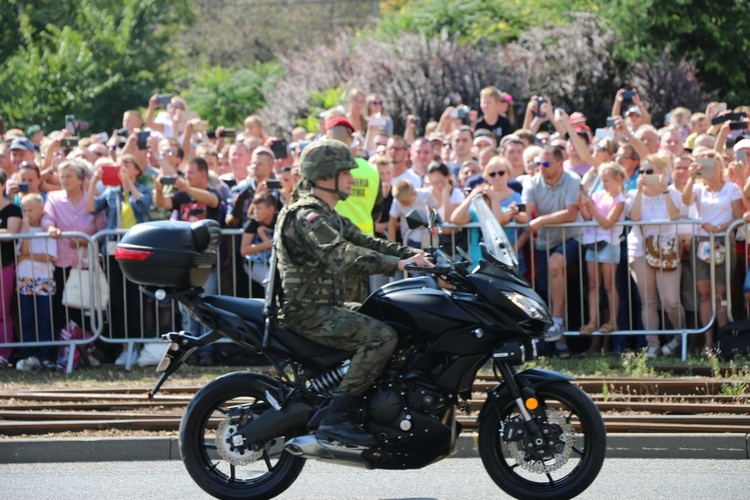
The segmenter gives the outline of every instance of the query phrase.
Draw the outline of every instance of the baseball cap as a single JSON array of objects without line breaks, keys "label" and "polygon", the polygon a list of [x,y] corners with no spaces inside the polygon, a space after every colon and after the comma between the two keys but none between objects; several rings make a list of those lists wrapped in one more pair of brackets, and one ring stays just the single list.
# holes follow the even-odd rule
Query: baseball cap
[{"label": "baseball cap", "polygon": [[438,141],[443,144],[447,143],[446,142],[446,138],[444,134],[440,133],[432,133],[428,138],[428,140],[432,142],[437,141]]},{"label": "baseball cap", "polygon": [[484,143],[489,145],[491,147],[495,147],[495,141],[490,137],[486,135],[482,135],[477,137],[476,137],[473,142],[475,146],[481,144],[479,143]]},{"label": "baseball cap", "polygon": [[742,149],[750,149],[750,139],[743,139],[739,141],[733,146],[733,150],[736,152]]},{"label": "baseball cap", "polygon": [[24,137],[14,138],[11,144],[10,150],[17,150],[22,149],[33,153],[35,150],[33,145],[30,140]]},{"label": "baseball cap", "polygon": [[15,128],[7,131],[6,132],[3,136],[6,141],[11,141],[14,139],[19,138],[23,138],[24,136],[24,132],[19,129]]},{"label": "baseball cap", "polygon": [[573,112],[569,117],[569,123],[574,125],[577,124],[585,124],[586,120],[586,118],[584,114],[580,112]]},{"label": "baseball cap", "polygon": [[327,129],[337,126],[346,126],[352,133],[356,130],[350,120],[343,116],[336,116],[327,121],[326,126]]},{"label": "baseball cap", "polygon": [[627,109],[626,114],[627,115],[634,113],[640,116],[642,116],[642,111],[636,106],[631,106],[631,107]]},{"label": "baseball cap", "polygon": [[500,146],[503,147],[510,141],[518,142],[522,142],[522,140],[517,135],[513,134],[510,134],[503,137],[500,142]]},{"label": "baseball cap", "polygon": [[26,137],[30,138],[36,133],[40,131],[42,131],[42,127],[38,124],[34,124],[29,127],[26,131]]}]

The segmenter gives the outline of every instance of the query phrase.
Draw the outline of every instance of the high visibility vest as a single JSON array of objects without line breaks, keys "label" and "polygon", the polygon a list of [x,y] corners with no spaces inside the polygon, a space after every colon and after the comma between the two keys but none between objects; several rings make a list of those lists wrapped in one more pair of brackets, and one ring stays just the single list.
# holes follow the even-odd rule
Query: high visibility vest
[{"label": "high visibility vest", "polygon": [[365,234],[374,237],[374,223],[372,217],[372,211],[375,205],[380,184],[379,170],[364,159],[357,156],[356,161],[359,166],[351,171],[355,181],[351,189],[349,197],[344,201],[339,200],[334,209],[341,215],[348,218],[352,222]]}]

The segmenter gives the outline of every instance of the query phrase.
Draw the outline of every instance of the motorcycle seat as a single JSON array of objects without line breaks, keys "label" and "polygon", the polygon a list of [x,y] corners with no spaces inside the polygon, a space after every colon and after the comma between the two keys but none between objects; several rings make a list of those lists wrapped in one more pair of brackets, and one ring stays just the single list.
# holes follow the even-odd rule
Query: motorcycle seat
[{"label": "motorcycle seat", "polygon": [[[340,350],[317,343],[307,339],[278,323],[269,338],[270,348],[291,354],[296,354],[300,356],[304,356],[307,361],[324,368],[351,357],[353,352]],[[258,326],[262,332],[265,321],[264,312],[264,301],[260,299],[239,298],[217,295],[209,295],[204,297],[204,302],[218,309],[232,313],[249,322]]]}]

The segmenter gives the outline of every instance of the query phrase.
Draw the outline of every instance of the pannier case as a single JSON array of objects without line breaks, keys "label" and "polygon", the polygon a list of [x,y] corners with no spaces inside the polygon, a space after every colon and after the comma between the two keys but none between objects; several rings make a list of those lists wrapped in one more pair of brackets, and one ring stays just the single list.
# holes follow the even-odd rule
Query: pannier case
[{"label": "pannier case", "polygon": [[217,259],[215,251],[221,241],[221,229],[219,223],[213,220],[205,220],[192,223],[177,221],[160,221],[137,224],[126,233],[118,244],[114,255],[125,276],[136,284],[182,289],[201,287],[205,284]]}]

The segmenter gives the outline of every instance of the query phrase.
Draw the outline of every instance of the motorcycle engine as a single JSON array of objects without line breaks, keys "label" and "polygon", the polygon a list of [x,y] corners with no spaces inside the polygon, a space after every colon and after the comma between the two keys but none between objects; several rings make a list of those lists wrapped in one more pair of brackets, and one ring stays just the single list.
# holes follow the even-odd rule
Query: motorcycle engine
[{"label": "motorcycle engine", "polygon": [[366,407],[369,418],[374,422],[381,425],[390,425],[400,417],[398,416],[403,416],[405,409],[405,403],[401,390],[392,386],[393,385],[389,383],[387,387],[379,387],[368,395],[368,399]]}]

